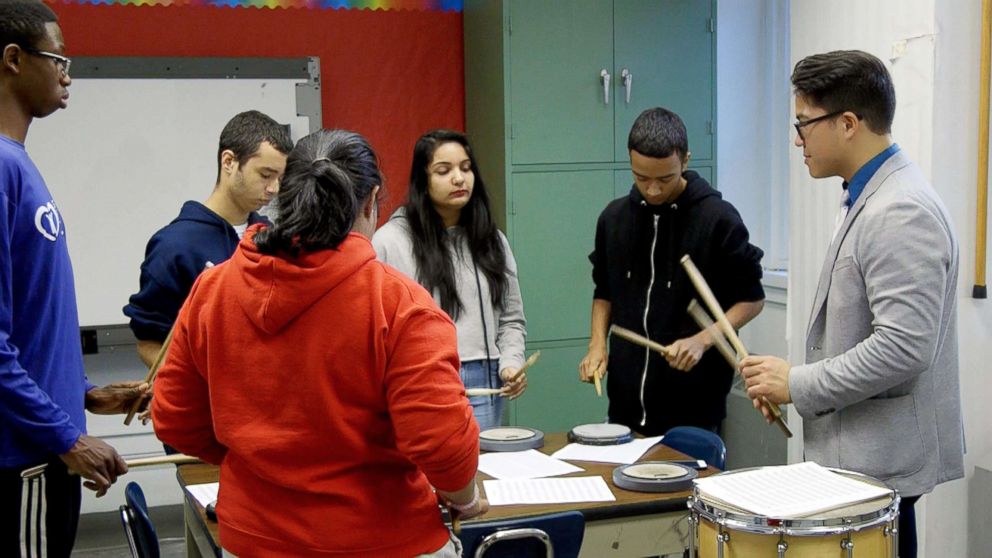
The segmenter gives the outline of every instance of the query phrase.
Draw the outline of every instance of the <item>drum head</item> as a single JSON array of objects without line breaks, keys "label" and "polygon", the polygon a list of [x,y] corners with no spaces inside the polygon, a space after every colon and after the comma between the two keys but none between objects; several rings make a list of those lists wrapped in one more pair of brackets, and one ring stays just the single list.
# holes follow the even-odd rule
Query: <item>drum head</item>
[{"label": "drum head", "polygon": [[[850,532],[871,528],[894,521],[898,518],[899,495],[894,491],[884,497],[806,516],[791,518],[769,518],[740,509],[702,493],[697,486],[689,502],[690,509],[701,517],[712,522],[720,521],[725,527],[760,534],[776,533],[784,529],[794,536],[817,536]],[[878,486],[888,488],[882,481],[859,473],[837,469],[830,469],[837,474]],[[732,475],[761,468],[757,467],[719,473],[723,475]]]},{"label": "drum head", "polygon": [[626,443],[632,440],[633,436],[630,428],[624,425],[609,423],[594,423],[576,426],[569,433],[569,440],[575,442],[588,445],[612,445]]},{"label": "drum head", "polygon": [[485,451],[521,451],[540,448],[544,446],[544,433],[538,430],[522,427],[501,427],[490,429],[480,432],[480,448]]},{"label": "drum head", "polygon": [[618,487],[637,492],[675,492],[689,489],[697,475],[695,470],[675,463],[659,461],[648,461],[614,468],[613,476],[614,484]]}]

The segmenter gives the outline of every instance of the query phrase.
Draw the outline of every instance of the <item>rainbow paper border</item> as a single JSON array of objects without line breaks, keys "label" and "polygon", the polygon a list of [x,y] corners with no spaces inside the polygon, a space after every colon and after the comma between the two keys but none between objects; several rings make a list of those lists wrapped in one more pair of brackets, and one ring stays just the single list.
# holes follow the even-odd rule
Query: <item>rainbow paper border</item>
[{"label": "rainbow paper border", "polygon": [[335,9],[396,10],[462,12],[463,0],[61,0],[66,4],[155,6],[167,7],[180,6],[241,7],[266,9],[287,8],[310,9]]}]

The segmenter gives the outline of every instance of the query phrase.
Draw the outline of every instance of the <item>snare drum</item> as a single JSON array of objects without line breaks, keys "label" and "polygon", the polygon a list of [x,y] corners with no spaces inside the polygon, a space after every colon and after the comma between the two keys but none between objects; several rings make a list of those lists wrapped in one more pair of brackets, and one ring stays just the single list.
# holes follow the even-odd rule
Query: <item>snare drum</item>
[{"label": "snare drum", "polygon": [[594,423],[575,426],[568,434],[569,441],[587,445],[615,445],[630,442],[633,438],[633,434],[630,428],[624,425],[609,423]]},{"label": "snare drum", "polygon": [[[788,558],[896,558],[898,550],[897,526],[900,498],[895,490],[885,497],[806,517],[791,519],[781,519],[758,516],[709,499],[695,486],[689,500],[690,514],[690,556],[703,558],[739,558],[761,556]],[[836,473],[879,486],[886,486],[881,481],[858,473],[833,469]],[[751,469],[743,469],[723,474],[733,474]]]}]

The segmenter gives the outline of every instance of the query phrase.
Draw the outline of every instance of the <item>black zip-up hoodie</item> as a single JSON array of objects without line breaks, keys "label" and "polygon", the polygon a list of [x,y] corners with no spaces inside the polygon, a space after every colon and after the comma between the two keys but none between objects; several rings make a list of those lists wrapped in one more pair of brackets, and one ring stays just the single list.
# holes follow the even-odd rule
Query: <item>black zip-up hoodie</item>
[{"label": "black zip-up hoodie", "polygon": [[[673,203],[649,206],[635,186],[626,197],[610,202],[598,219],[594,251],[589,257],[593,265],[594,297],[611,302],[610,323],[633,330],[665,345],[700,331],[686,311],[691,299],[699,297],[679,261],[687,253],[704,276],[724,310],[741,301],[756,301],[764,299],[760,261],[764,252],[748,242],[748,232],[735,208],[693,170],[685,172],[686,188]],[[627,425],[643,435],[660,435],[673,426],[690,425],[711,428],[719,425],[726,415],[726,396],[731,386],[734,371],[712,347],[689,373],[671,369],[662,356],[611,335],[607,382],[610,421]]]}]

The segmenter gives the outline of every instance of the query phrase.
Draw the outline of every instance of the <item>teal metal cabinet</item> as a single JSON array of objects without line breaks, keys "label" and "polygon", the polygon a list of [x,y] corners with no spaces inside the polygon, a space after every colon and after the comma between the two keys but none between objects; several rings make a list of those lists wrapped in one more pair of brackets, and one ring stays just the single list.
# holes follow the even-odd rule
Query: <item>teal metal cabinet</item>
[{"label": "teal metal cabinet", "polygon": [[513,173],[512,242],[515,257],[518,261],[518,275],[528,323],[528,342],[588,338],[592,292],[591,269],[588,256],[593,247],[596,221],[600,212],[613,197],[611,170]]},{"label": "teal metal cabinet", "polygon": [[578,383],[577,367],[588,342],[592,290],[591,269],[587,256],[592,250],[597,217],[610,200],[627,194],[632,182],[625,140],[632,122],[643,109],[662,105],[679,113],[687,123],[692,166],[709,179],[715,174],[715,0],[465,0],[463,9],[467,130],[491,193],[496,219],[510,240],[517,261],[528,326],[528,352],[550,350],[532,372],[529,391],[509,408],[513,422],[553,431],[604,418],[606,398],[595,398],[590,385]]},{"label": "teal metal cabinet", "polygon": [[643,110],[661,105],[679,114],[686,124],[693,161],[712,160],[714,148],[715,75],[714,6],[706,0],[616,0],[614,7],[614,32],[617,97],[615,104],[615,161],[628,160],[627,135],[634,121]]},{"label": "teal metal cabinet", "polygon": [[540,1],[513,1],[510,6],[511,32],[509,39],[510,95],[512,160],[514,164],[588,162],[613,162],[614,98],[604,103],[605,95],[613,95],[613,85],[609,84],[604,93],[602,74],[613,73],[612,3],[599,0],[569,1],[569,9],[548,9],[556,5]]}]

